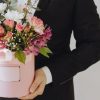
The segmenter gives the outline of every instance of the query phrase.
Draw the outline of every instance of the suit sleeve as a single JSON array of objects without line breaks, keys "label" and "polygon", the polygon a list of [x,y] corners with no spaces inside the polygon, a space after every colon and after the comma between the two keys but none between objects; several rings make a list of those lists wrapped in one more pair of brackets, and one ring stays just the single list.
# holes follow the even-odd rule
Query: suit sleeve
[{"label": "suit sleeve", "polygon": [[62,84],[67,81],[71,79],[75,75],[79,72],[83,71],[93,64],[100,60],[100,21],[99,16],[97,12],[97,8],[93,0],[78,0],[75,2],[75,6],[73,20],[73,26],[74,36],[76,40],[76,49],[72,50],[70,55],[63,54],[58,57],[54,59],[47,65],[49,68],[52,74],[53,79],[53,83],[56,84]]}]

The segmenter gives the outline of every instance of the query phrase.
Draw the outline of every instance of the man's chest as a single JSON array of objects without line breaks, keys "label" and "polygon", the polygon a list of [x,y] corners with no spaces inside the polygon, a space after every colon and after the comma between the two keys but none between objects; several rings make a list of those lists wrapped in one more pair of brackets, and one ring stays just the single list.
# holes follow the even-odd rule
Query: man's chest
[{"label": "man's chest", "polygon": [[74,0],[40,0],[39,3],[39,5],[38,5],[41,10],[42,11],[36,11],[35,15],[38,16],[44,20],[46,24],[51,25],[51,27],[53,27],[54,29],[58,28],[56,29],[61,29],[62,27],[62,29],[66,28],[67,24],[68,26],[72,23],[71,22],[73,15],[74,4]]},{"label": "man's chest", "polygon": [[40,0],[39,6],[41,10],[42,11],[36,11],[35,15],[43,19],[45,23],[51,27],[53,32],[52,40],[49,41],[49,43],[52,48],[55,47],[57,46],[55,45],[61,45],[61,44],[66,42],[66,40],[69,41],[72,30],[73,18],[72,19],[73,15],[74,0],[49,0],[51,1],[47,0],[43,0],[46,2],[45,3],[47,4],[45,4],[41,1],[44,1],[42,0]]}]

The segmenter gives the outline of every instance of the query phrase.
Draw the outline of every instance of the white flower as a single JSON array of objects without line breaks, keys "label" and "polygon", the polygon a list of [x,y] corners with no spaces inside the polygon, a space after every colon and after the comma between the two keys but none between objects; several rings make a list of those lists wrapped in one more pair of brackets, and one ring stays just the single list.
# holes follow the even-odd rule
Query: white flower
[{"label": "white flower", "polygon": [[31,0],[31,3],[34,7],[38,7],[37,6],[39,2],[39,0]]},{"label": "white flower", "polygon": [[27,1],[29,0],[18,0],[18,5],[23,5],[27,4]]},{"label": "white flower", "polygon": [[5,18],[8,19],[10,19],[16,21],[17,23],[22,22],[20,21],[24,18],[25,14],[23,13],[21,13],[17,11],[12,10],[10,11],[9,9],[5,15]]},{"label": "white flower", "polygon": [[33,8],[29,6],[28,7],[29,14],[30,12],[33,16],[34,14],[36,10],[36,9]]},{"label": "white flower", "polygon": [[0,13],[4,13],[5,9],[6,11],[7,5],[6,3],[0,3]]}]

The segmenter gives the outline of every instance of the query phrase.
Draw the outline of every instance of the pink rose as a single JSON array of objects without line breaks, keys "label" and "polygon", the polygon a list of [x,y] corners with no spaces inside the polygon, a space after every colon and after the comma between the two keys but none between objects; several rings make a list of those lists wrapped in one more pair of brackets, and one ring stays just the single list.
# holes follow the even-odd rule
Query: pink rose
[{"label": "pink rose", "polygon": [[9,26],[11,28],[15,27],[14,26],[14,21],[9,19],[6,19],[3,23],[5,24],[3,25]]},{"label": "pink rose", "polygon": [[44,26],[44,25],[42,20],[34,16],[31,18],[31,21],[33,25],[34,26],[39,27]]},{"label": "pink rose", "polygon": [[34,16],[33,17],[29,16],[28,19],[29,23],[34,27],[35,32],[39,33],[41,35],[45,34],[43,33],[45,32],[43,32],[45,28],[44,25],[43,21],[40,19]]},{"label": "pink rose", "polygon": [[4,29],[0,24],[0,37],[2,37],[6,34],[3,33],[5,33]]},{"label": "pink rose", "polygon": [[24,28],[24,26],[20,23],[19,22],[16,26],[16,30],[19,32],[22,32]]}]

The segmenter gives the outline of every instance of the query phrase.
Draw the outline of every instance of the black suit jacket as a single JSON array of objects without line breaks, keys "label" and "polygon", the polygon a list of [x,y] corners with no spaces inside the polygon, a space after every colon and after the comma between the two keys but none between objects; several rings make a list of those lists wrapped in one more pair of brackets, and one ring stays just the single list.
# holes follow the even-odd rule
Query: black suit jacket
[{"label": "black suit jacket", "polygon": [[[99,16],[97,12],[96,6],[93,1],[94,0],[40,0],[39,7],[43,10],[40,12],[36,11],[35,15],[39,17],[45,21],[52,29],[53,34],[52,38],[49,42],[48,45],[51,50],[52,50],[53,54],[49,56],[51,57],[48,59],[40,55],[36,57],[36,65],[37,69],[39,67],[48,66],[52,74],[53,80],[53,85],[57,85],[62,84],[66,82],[73,77],[77,73],[86,69],[91,65],[100,60],[100,21]],[[70,39],[72,31],[73,29],[75,40],[76,38],[76,49],[75,49],[71,51],[69,46],[70,44]]]},{"label": "black suit jacket", "polygon": [[[36,11],[35,15],[39,17],[44,20],[45,23],[49,25],[52,29],[53,34],[52,38],[48,43],[49,48],[51,49],[53,53],[50,57],[49,59],[44,57],[45,56],[40,55],[36,57],[36,69],[40,68],[44,66],[48,66],[52,74],[53,79],[53,83],[48,85],[45,90],[44,94],[36,99],[37,100],[74,100],[72,79],[74,75],[78,74],[77,73],[82,71],[86,69],[91,65],[95,63],[100,60],[100,21],[96,8],[97,8],[93,1],[94,0],[40,0],[38,7],[43,11]],[[74,32],[74,36],[76,40],[76,49],[75,49],[71,51],[69,46],[70,44],[70,40],[72,32],[73,31]]]}]

